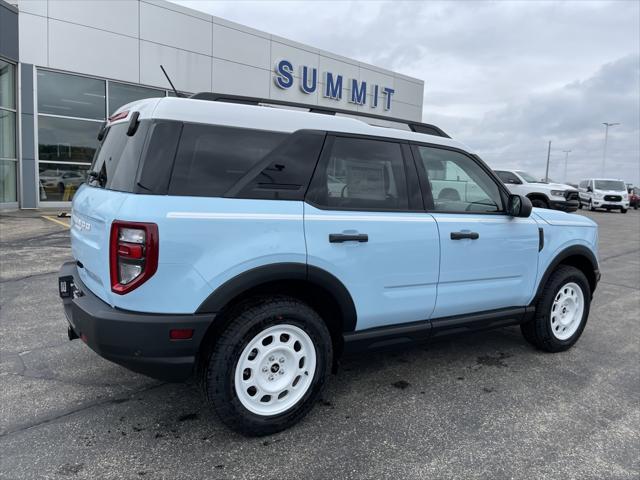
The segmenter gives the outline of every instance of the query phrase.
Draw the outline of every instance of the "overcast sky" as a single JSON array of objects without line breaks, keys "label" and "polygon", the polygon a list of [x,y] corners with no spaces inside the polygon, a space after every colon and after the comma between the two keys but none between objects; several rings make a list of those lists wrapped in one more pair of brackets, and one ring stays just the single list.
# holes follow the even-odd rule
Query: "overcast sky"
[{"label": "overcast sky", "polygon": [[446,2],[385,2],[363,1],[346,2],[239,1],[235,2],[192,0],[175,2],[230,20],[336,53],[425,80],[423,121],[438,125],[455,138],[471,146],[493,167],[520,167],[540,176],[544,175],[548,140],[552,141],[550,177],[563,181],[565,150],[572,150],[569,156],[568,181],[575,182],[584,177],[601,175],[604,137],[604,122],[618,122],[622,125],[610,128],[605,175],[640,184],[640,4],[637,0],[548,2],[536,0],[505,2],[452,1]]}]

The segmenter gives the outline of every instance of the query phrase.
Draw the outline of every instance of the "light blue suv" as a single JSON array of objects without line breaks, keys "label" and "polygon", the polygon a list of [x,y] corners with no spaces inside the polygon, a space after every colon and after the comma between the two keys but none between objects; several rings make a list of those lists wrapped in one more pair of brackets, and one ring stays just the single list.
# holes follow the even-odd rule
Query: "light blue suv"
[{"label": "light blue suv", "polygon": [[224,423],[247,435],[263,435],[282,430],[300,420],[317,401],[329,374],[342,354],[433,339],[461,332],[519,324],[526,340],[542,350],[557,352],[571,347],[583,333],[598,275],[596,224],[587,218],[558,211],[532,209],[528,198],[510,194],[497,176],[476,155],[432,125],[407,123],[399,128],[382,128],[348,117],[264,106],[222,102],[210,93],[188,98],[147,99],[124,106],[104,125],[88,182],[79,189],[73,200],[71,239],[74,260],[62,266],[59,283],[71,339],[79,337],[100,355],[133,370],[161,379],[180,381],[196,374],[208,399]]}]

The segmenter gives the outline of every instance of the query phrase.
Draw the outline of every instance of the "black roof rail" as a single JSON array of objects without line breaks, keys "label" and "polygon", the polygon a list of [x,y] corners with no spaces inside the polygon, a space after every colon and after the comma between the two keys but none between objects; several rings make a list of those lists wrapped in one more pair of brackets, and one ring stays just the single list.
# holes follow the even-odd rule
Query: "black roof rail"
[{"label": "black roof rail", "polygon": [[331,115],[342,114],[388,121],[407,125],[411,131],[419,133],[442,137],[452,138],[441,129],[435,125],[418,122],[376,114],[364,112],[359,112],[343,109],[339,109],[322,106],[317,106],[275,99],[270,99],[226,94],[210,92],[200,92],[192,95],[188,98],[194,99],[251,105],[258,105],[263,104],[290,107],[306,109],[309,112]]}]

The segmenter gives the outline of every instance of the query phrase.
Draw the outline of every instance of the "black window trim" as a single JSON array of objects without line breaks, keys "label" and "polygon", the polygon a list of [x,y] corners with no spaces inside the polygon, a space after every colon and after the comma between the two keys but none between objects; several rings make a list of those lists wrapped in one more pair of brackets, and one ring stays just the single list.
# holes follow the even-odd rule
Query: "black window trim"
[{"label": "black window trim", "polygon": [[[321,152],[310,182],[309,187],[304,197],[304,202],[318,209],[325,211],[342,211],[365,212],[394,213],[424,213],[424,201],[418,203],[416,199],[415,183],[411,189],[408,175],[411,170],[412,157],[407,157],[409,141],[402,139],[370,135],[366,135],[346,132],[326,131],[327,135]],[[409,209],[395,209],[377,208],[331,207],[321,205],[312,200],[315,195],[318,184],[317,174],[320,168],[324,168],[328,161],[332,151],[335,139],[339,137],[380,141],[398,144],[400,147],[403,160],[403,169],[405,185],[408,201]],[[413,162],[413,169],[415,169],[415,162]]]},{"label": "black window trim", "polygon": [[[487,164],[477,155],[469,153],[462,149],[446,145],[421,142],[409,141],[410,146],[422,191],[425,208],[425,212],[432,214],[453,214],[503,216],[509,216],[506,210],[507,203],[510,193],[505,185]],[[469,158],[493,179],[498,188],[502,202],[502,210],[495,212],[463,211],[453,211],[435,210],[432,193],[428,182],[427,175],[418,150],[420,146],[456,152],[461,154]]]}]

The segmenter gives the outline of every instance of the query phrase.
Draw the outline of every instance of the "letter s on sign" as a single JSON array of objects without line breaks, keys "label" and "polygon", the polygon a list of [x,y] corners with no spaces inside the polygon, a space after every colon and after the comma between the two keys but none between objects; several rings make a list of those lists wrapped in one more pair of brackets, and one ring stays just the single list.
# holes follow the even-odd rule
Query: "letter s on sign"
[{"label": "letter s on sign", "polygon": [[293,84],[293,67],[291,63],[287,60],[280,60],[276,62],[275,69],[275,74],[274,82],[279,88],[286,89],[290,88]]}]

